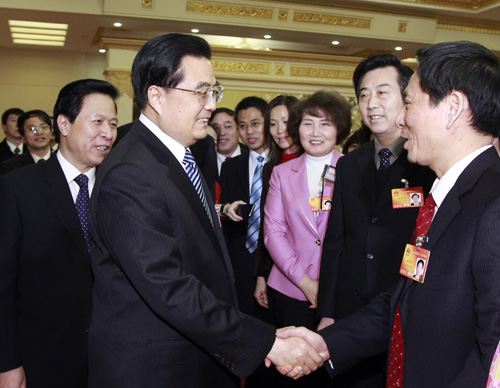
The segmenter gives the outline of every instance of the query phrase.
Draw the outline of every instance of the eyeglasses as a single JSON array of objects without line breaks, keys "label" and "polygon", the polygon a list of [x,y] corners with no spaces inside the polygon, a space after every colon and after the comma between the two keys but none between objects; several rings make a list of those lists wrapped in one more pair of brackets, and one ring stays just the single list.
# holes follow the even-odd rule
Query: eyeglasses
[{"label": "eyeglasses", "polygon": [[254,130],[256,130],[260,128],[260,126],[264,123],[261,121],[253,121],[248,124],[246,123],[239,123],[238,125],[238,129],[243,131],[248,129],[248,127],[250,127]]},{"label": "eyeglasses", "polygon": [[164,87],[167,89],[172,89],[184,91],[193,93],[198,95],[198,100],[200,105],[204,106],[209,103],[210,99],[213,97],[216,103],[219,103],[222,99],[224,90],[224,86],[217,86],[211,87],[207,86],[198,91],[199,90],[194,90],[172,87]]},{"label": "eyeglasses", "polygon": [[45,131],[50,130],[50,126],[46,124],[43,124],[38,127],[34,126],[31,126],[26,129],[30,131],[31,131],[36,134],[38,133],[42,133],[42,131]]}]

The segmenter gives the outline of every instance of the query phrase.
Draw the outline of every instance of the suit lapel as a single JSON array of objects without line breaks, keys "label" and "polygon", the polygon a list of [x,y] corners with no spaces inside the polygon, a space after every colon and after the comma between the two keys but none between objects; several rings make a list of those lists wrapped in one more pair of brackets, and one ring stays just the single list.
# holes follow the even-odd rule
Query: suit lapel
[{"label": "suit lapel", "polygon": [[42,165],[40,170],[44,184],[42,187],[42,193],[63,225],[65,226],[75,243],[85,256],[88,256],[86,243],[70,190],[64,174],[56,157],[51,158]]},{"label": "suit lapel", "polygon": [[242,164],[238,167],[237,171],[242,173],[237,174],[240,180],[241,187],[245,188],[244,189],[245,195],[246,196],[243,200],[248,203],[250,198],[249,172],[249,160],[250,156],[248,151],[248,153],[242,154],[242,158],[238,162]]},{"label": "suit lapel", "polygon": [[365,147],[361,147],[358,152],[362,153],[361,154],[358,159],[358,163],[359,169],[366,193],[372,207],[374,206],[375,202],[375,189],[374,162],[374,142],[373,140]]}]

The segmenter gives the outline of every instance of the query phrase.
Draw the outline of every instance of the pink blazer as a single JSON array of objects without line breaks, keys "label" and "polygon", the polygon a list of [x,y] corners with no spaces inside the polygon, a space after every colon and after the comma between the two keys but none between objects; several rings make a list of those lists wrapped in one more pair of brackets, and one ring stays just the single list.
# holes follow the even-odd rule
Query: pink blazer
[{"label": "pink blazer", "polygon": [[[316,220],[309,206],[309,193],[305,153],[298,158],[274,167],[271,178],[265,206],[264,231],[264,242],[274,262],[267,284],[274,289],[294,299],[305,301],[308,300],[298,286],[306,273],[314,280],[319,279],[320,257],[330,211],[320,211]],[[333,182],[325,181],[324,196],[331,196],[333,192]],[[335,166],[342,154],[334,149],[331,165]]]}]

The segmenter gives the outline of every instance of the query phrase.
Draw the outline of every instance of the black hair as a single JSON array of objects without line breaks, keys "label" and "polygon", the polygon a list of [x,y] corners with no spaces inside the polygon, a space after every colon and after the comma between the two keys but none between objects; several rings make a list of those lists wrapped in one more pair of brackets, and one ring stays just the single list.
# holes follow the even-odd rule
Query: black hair
[{"label": "black hair", "polygon": [[354,132],[348,137],[343,146],[342,152],[343,154],[347,154],[350,146],[357,143],[357,144],[362,145],[369,142],[372,134],[370,129],[363,123],[362,123],[360,128]]},{"label": "black hair", "polygon": [[[287,129],[289,134],[296,143],[300,143],[299,128],[305,113],[315,117],[320,117],[323,115],[328,119],[332,121],[337,130],[337,136],[336,143],[341,144],[344,139],[348,136],[351,126],[351,106],[345,98],[337,92],[333,91],[318,91],[293,106],[289,116],[288,125]],[[299,151],[301,154],[303,151]]]},{"label": "black hair", "polygon": [[156,37],[148,41],[139,51],[134,60],[132,68],[132,81],[136,102],[141,112],[146,107],[148,99],[147,95],[148,89],[151,85],[156,85],[164,87],[175,87],[184,79],[184,72],[181,64],[184,57],[189,56],[211,60],[211,49],[209,45],[205,40],[198,36],[176,33],[171,33]]},{"label": "black hair", "polygon": [[414,71],[409,67],[402,64],[398,57],[392,54],[382,54],[367,58],[358,65],[355,70],[353,76],[353,81],[357,100],[359,101],[359,95],[361,83],[366,73],[376,69],[388,67],[394,67],[398,74],[398,82],[402,98],[410,78]]},{"label": "black hair", "polygon": [[94,79],[83,79],[81,80],[74,81],[64,86],[59,93],[57,100],[54,107],[53,117],[54,125],[53,125],[56,138],[58,138],[60,132],[57,121],[59,115],[63,115],[68,119],[70,123],[73,123],[79,114],[85,97],[91,94],[101,94],[110,96],[115,101],[119,95],[117,88],[110,83],[106,81]]},{"label": "black hair", "polygon": [[225,113],[234,118],[235,118],[235,111],[232,110],[228,108],[222,107],[220,108],[218,108],[213,111],[209,120],[210,125],[211,124],[216,115],[220,113]]},{"label": "black hair", "polygon": [[[289,116],[292,106],[299,101],[295,96],[291,96],[279,95],[272,100],[268,105],[266,113],[264,117],[264,131],[269,151],[268,162],[273,166],[280,164],[282,159],[282,149],[277,145],[272,136],[270,132],[270,115],[272,109],[278,106],[286,106]],[[301,148],[300,141],[299,143],[293,142],[296,144]]]},{"label": "black hair", "polygon": [[25,121],[32,117],[36,117],[47,124],[52,128],[51,120],[49,115],[45,112],[41,110],[31,110],[20,115],[18,119],[18,128],[19,132],[23,137],[24,135],[24,125]]},{"label": "black hair", "polygon": [[8,117],[12,114],[17,115],[17,116],[21,115],[24,111],[19,108],[9,108],[11,109],[7,109],[2,115],[2,125],[6,125],[7,123]]},{"label": "black hair", "polygon": [[467,97],[472,116],[470,125],[478,132],[496,137],[500,136],[500,68],[498,58],[490,51],[480,44],[464,41],[458,42],[447,42],[436,44],[418,51],[417,55],[419,62],[417,73],[420,79],[420,88],[429,96],[431,104],[435,106],[453,91],[460,91]]},{"label": "black hair", "polygon": [[239,111],[248,109],[253,107],[254,108],[258,109],[263,117],[265,116],[268,104],[267,103],[264,99],[255,96],[251,96],[243,99],[238,103],[235,109],[235,119],[238,124],[238,115]]}]

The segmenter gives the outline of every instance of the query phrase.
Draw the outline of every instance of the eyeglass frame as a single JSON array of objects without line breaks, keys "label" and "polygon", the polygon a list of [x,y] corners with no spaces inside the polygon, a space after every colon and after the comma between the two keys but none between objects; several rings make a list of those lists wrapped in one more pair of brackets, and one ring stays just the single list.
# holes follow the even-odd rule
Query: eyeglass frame
[{"label": "eyeglass frame", "polygon": [[34,133],[34,134],[43,133],[40,131],[50,130],[51,128],[51,126],[45,123],[37,127],[37,126],[32,125],[24,131],[30,131]]},{"label": "eyeglass frame", "polygon": [[253,130],[255,130],[261,126],[262,126],[264,122],[262,121],[255,120],[248,123],[239,123],[237,124],[237,128],[238,130],[242,130],[246,131],[250,126]]},{"label": "eyeglass frame", "polygon": [[[220,90],[216,99],[214,98],[215,102],[217,103],[221,102],[223,95],[224,91],[224,87],[221,85],[216,85],[212,87],[210,86],[206,86],[201,89],[209,89],[208,91],[204,92],[196,90],[187,89],[174,87],[163,87],[166,89],[171,89],[189,92],[193,93],[198,95],[198,101],[201,106],[205,106],[209,103],[213,96],[214,92],[218,91],[214,88],[219,88]],[[202,96],[208,96],[206,102],[202,104]]]}]

